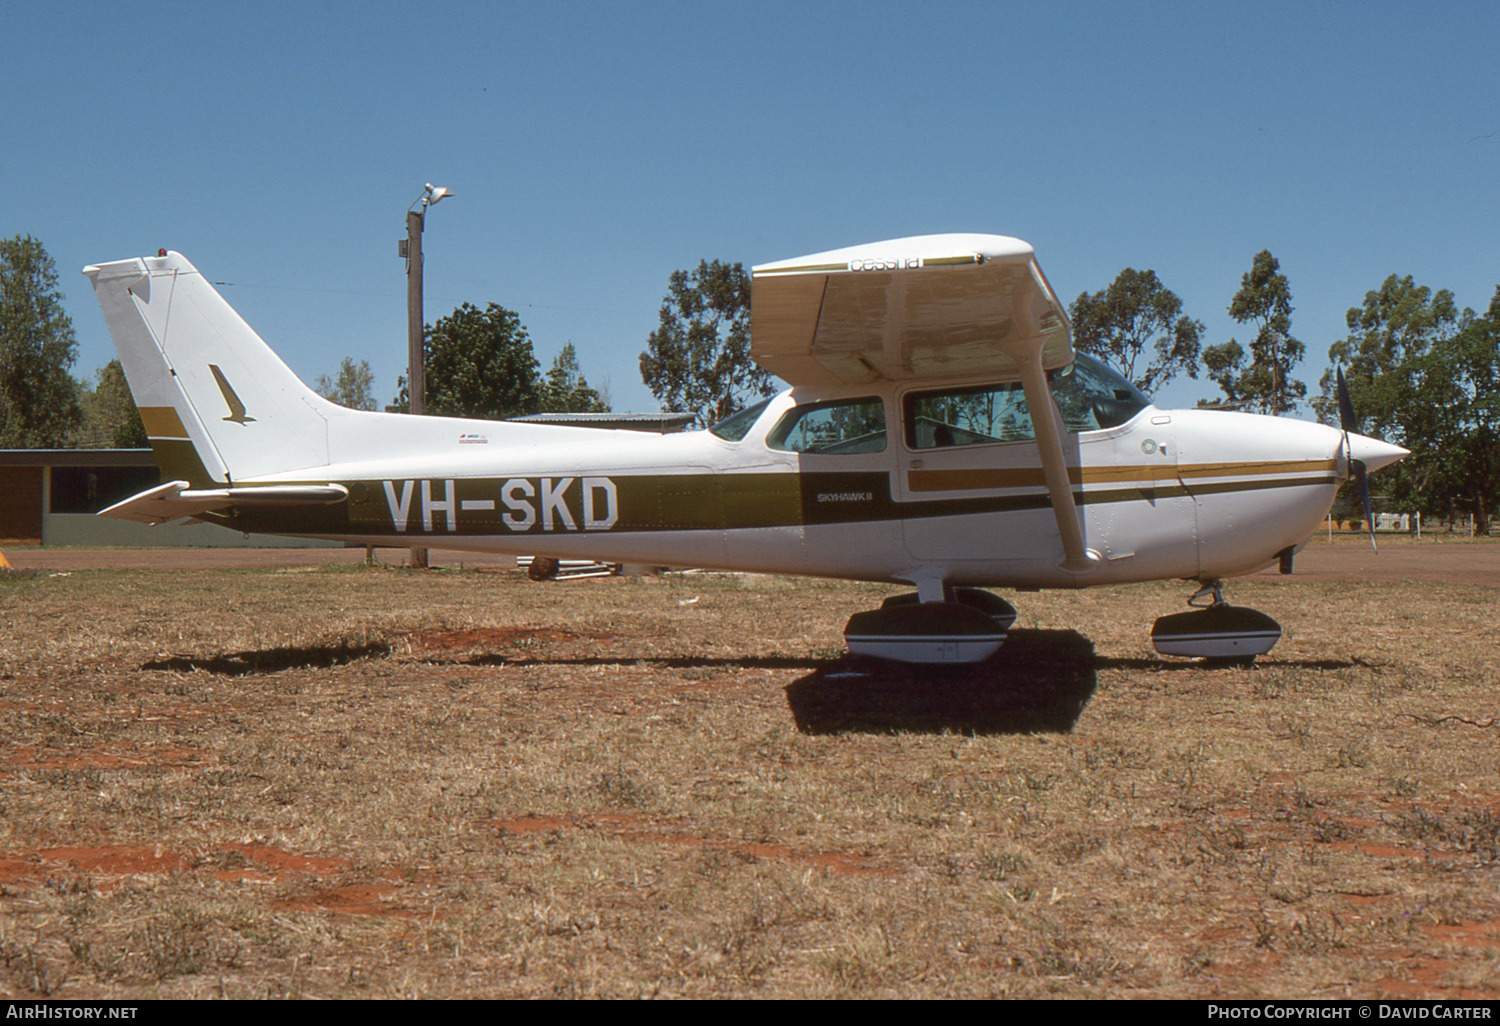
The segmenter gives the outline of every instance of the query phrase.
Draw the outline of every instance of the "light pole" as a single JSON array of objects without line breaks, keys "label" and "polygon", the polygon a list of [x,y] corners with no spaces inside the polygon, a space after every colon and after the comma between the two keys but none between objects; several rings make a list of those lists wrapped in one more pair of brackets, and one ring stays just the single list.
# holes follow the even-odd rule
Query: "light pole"
[{"label": "light pole", "polygon": [[[409,413],[417,415],[425,414],[425,388],[423,350],[424,319],[423,312],[423,273],[422,236],[426,209],[451,194],[451,190],[428,183],[419,198],[411,204],[406,215],[407,237],[399,248],[401,256],[405,257],[408,282],[407,296],[408,314],[408,379]],[[410,551],[410,565],[415,568],[427,568],[427,548],[413,547]]]}]

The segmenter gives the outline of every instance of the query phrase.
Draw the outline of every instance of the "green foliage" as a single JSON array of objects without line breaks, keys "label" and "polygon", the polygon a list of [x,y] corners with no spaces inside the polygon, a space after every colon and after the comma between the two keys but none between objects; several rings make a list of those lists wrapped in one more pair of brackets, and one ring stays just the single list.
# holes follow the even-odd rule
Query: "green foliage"
[{"label": "green foliage", "polygon": [[1279,264],[1269,251],[1262,251],[1254,257],[1252,269],[1243,276],[1241,287],[1232,300],[1228,313],[1239,323],[1255,323],[1257,330],[1247,353],[1236,340],[1206,349],[1202,356],[1210,378],[1218,383],[1228,400],[1260,413],[1281,414],[1293,408],[1306,394],[1306,384],[1291,377],[1292,370],[1303,357],[1306,347],[1290,334],[1292,309],[1290,289],[1286,276],[1279,272]]},{"label": "green foliage", "polygon": [[[1413,448],[1429,432],[1414,396],[1429,385],[1418,376],[1425,357],[1439,341],[1450,339],[1473,320],[1472,310],[1458,311],[1451,292],[1416,285],[1411,276],[1390,275],[1377,290],[1367,292],[1362,307],[1349,309],[1346,315],[1349,336],[1330,345],[1329,359],[1343,366],[1356,412],[1362,420],[1362,432]],[[1313,404],[1327,424],[1338,424],[1334,373],[1330,369],[1320,381],[1322,397]]]},{"label": "green foliage", "polygon": [[79,388],[80,423],[70,441],[77,448],[143,448],[149,445],[142,419],[131,394],[120,361],[115,358],[97,372],[96,383],[92,389]]},{"label": "green foliage", "polygon": [[76,358],[76,344],[70,319],[63,310],[54,263],[40,243],[27,235],[0,241],[0,448],[40,448],[64,446],[81,419],[77,385],[69,371]]},{"label": "green foliage", "polygon": [[[1379,289],[1367,293],[1363,307],[1348,310],[1349,336],[1329,347],[1330,360],[1343,365],[1352,403],[1363,433],[1407,447],[1413,455],[1382,473],[1381,488],[1398,506],[1418,508],[1427,515],[1448,516],[1460,510],[1475,516],[1478,530],[1487,532],[1490,513],[1500,501],[1500,317],[1500,304],[1491,302],[1490,315],[1478,320],[1471,309],[1458,310],[1451,292],[1416,285],[1412,278],[1390,275]],[[1322,378],[1322,398],[1315,404],[1326,423],[1338,423],[1333,371]]]},{"label": "green foliage", "polygon": [[668,412],[694,412],[706,423],[718,422],[745,406],[747,399],[775,394],[772,376],[753,362],[750,353],[751,280],[740,263],[726,264],[716,261],[700,262],[696,271],[676,271],[670,276],[669,291],[661,307],[659,328],[648,336],[648,348],[640,357],[641,378]]},{"label": "green foliage", "polygon": [[1080,294],[1069,309],[1075,347],[1108,363],[1148,394],[1183,372],[1196,379],[1203,324],[1181,314],[1182,302],[1174,293],[1164,287],[1154,272],[1124,268],[1105,291]]},{"label": "green foliage", "polygon": [[[424,333],[424,365],[426,412],[432,415],[501,419],[540,412],[542,401],[542,384],[529,337],[517,314],[491,303],[482,311],[466,302],[450,315],[427,327]],[[398,381],[399,390],[396,402],[386,409],[405,413],[410,407],[404,375]]]},{"label": "green foliage", "polygon": [[542,386],[542,412],[596,413],[609,412],[609,404],[595,389],[591,388],[581,374],[574,346],[570,343],[565,344],[555,359]]},{"label": "green foliage", "polygon": [[[1359,432],[1408,447],[1414,455],[1382,473],[1379,489],[1397,508],[1417,508],[1430,515],[1446,511],[1424,501],[1435,455],[1426,442],[1435,434],[1438,411],[1422,398],[1437,383],[1428,380],[1424,365],[1435,341],[1456,332],[1458,315],[1450,293],[1416,285],[1411,277],[1388,276],[1379,289],[1367,292],[1363,306],[1347,311],[1348,336],[1330,346],[1329,359],[1344,369]],[[1335,374],[1331,368],[1320,380],[1322,395],[1314,405],[1324,423],[1339,424]]]},{"label": "green foliage", "polygon": [[367,361],[361,360],[357,365],[350,357],[344,357],[336,380],[330,380],[327,375],[320,375],[314,380],[314,391],[330,401],[351,409],[373,411],[378,407],[373,394],[373,374]]}]

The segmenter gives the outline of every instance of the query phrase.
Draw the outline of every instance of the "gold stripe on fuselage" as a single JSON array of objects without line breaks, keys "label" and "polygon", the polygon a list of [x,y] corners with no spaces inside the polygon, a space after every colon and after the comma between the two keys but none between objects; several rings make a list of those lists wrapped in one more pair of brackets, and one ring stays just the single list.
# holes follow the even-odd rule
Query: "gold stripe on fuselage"
[{"label": "gold stripe on fuselage", "polygon": [[1178,475],[1183,478],[1228,477],[1247,475],[1299,474],[1319,471],[1334,472],[1335,460],[1328,458],[1310,460],[1188,464],[1177,468]]},{"label": "gold stripe on fuselage", "polygon": [[147,434],[151,438],[180,439],[188,440],[189,436],[175,409],[170,406],[148,406],[138,408]]},{"label": "gold stripe on fuselage", "polygon": [[[1208,463],[1179,466],[1172,464],[1152,464],[1104,467],[1068,467],[1070,484],[1130,484],[1146,488],[1162,487],[1178,480],[1224,477],[1245,477],[1262,478],[1270,475],[1293,474],[1334,470],[1334,461],[1316,460],[1233,463]],[[908,470],[908,488],[912,493],[950,491],[1032,488],[1044,488],[1045,484],[1041,467],[1029,468],[980,468]]]}]

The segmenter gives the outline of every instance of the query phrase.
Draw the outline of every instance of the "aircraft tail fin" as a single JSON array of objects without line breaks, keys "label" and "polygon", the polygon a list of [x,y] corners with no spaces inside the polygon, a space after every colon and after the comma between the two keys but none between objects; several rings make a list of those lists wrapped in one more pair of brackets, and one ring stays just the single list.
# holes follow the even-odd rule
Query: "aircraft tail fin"
[{"label": "aircraft tail fin", "polygon": [[165,480],[179,479],[199,488],[274,473],[325,466],[329,463],[329,421],[353,414],[310,391],[183,256],[174,252],[154,258],[140,258],[86,267]]}]

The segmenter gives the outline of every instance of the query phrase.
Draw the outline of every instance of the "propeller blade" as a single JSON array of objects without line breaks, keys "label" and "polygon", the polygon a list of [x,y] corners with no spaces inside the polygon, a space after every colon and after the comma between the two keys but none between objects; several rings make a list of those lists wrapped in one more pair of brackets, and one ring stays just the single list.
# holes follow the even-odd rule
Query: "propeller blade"
[{"label": "propeller blade", "polygon": [[1337,398],[1338,402],[1341,429],[1346,435],[1351,432],[1359,433],[1359,422],[1355,416],[1346,381],[1341,366],[1336,369]]},{"label": "propeller blade", "polygon": [[1358,433],[1359,422],[1355,415],[1344,375],[1341,366],[1336,368],[1336,383],[1341,429],[1344,435],[1343,444],[1351,475],[1354,479],[1360,492],[1365,520],[1373,551],[1378,552],[1373,523],[1365,462],[1353,458],[1352,449],[1348,437],[1351,432]]},{"label": "propeller blade", "polygon": [[1351,469],[1360,492],[1367,529],[1373,550],[1378,552],[1373,524],[1366,468],[1363,461],[1350,459]]}]

